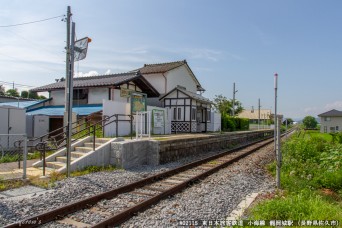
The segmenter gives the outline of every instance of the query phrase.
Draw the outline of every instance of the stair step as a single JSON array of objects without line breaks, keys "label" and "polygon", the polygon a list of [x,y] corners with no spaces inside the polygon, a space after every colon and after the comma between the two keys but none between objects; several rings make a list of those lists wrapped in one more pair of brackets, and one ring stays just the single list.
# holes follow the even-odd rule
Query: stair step
[{"label": "stair step", "polygon": [[58,169],[63,167],[67,164],[60,162],[46,162],[46,166],[50,168]]},{"label": "stair step", "polygon": [[[59,162],[66,163],[67,161],[67,157],[66,156],[62,156],[60,157],[56,157],[56,161]],[[77,158],[75,158],[71,156],[71,161],[75,160]]]},{"label": "stair step", "polygon": [[96,138],[95,141],[97,143],[105,143],[111,140],[111,138]]},{"label": "stair step", "polygon": [[[93,143],[92,142],[88,142],[83,144],[85,145],[83,146],[87,147],[91,147],[92,148],[93,147]],[[95,148],[96,148],[102,145],[103,143],[96,142],[95,144]]]},{"label": "stair step", "polygon": [[86,152],[79,152],[73,151],[75,152],[71,152],[71,157],[76,159],[83,156],[87,154]]},{"label": "stair step", "polygon": [[80,152],[88,152],[93,151],[93,148],[91,147],[75,147],[75,151]]}]

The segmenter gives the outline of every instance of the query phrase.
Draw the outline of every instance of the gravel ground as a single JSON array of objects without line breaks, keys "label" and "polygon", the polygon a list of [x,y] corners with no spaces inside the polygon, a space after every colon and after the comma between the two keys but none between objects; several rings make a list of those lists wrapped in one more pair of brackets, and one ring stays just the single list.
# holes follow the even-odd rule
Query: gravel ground
[{"label": "gravel ground", "polygon": [[227,168],[223,169],[207,178],[198,184],[193,185],[191,188],[187,189],[181,193],[162,201],[153,207],[134,217],[122,225],[122,227],[177,227],[178,220],[201,220],[205,219],[212,220],[224,220],[247,195],[253,192],[258,192],[262,191],[266,192],[274,190],[275,183],[272,177],[262,168],[273,159],[273,144],[266,148],[262,149],[255,153]]},{"label": "gravel ground", "polygon": [[153,167],[149,166],[141,166],[134,169],[126,170],[117,170],[109,172],[100,172],[67,179],[60,181],[46,193],[38,193],[31,197],[18,200],[9,198],[0,198],[0,227],[13,222],[19,221],[32,216],[67,204],[111,189],[131,183],[138,180],[176,167],[215,153],[213,152],[205,155],[186,158],[179,161]]},{"label": "gravel ground", "polygon": [[[246,195],[252,192],[264,191],[272,189],[274,183],[263,169],[262,165],[270,161],[273,154],[268,149],[264,149],[207,178],[200,183],[195,185],[183,192],[172,197],[162,201],[157,205],[150,209],[140,214],[124,224],[123,227],[177,227],[177,220],[194,219],[222,219],[226,217]],[[0,200],[0,226],[24,219],[36,214],[41,213],[77,200],[127,184],[157,173],[165,171],[200,158],[199,156],[183,159],[180,161],[154,167],[147,166],[129,170],[117,170],[109,172],[100,172],[63,180],[56,183],[55,187],[51,188],[51,191],[44,193],[37,193],[34,197],[17,200],[13,200],[10,198]],[[93,218],[91,214],[85,214],[82,216],[89,219],[89,223],[93,223],[100,218]],[[82,215],[83,211],[74,213]],[[54,227],[47,224],[43,227]],[[111,207],[114,211],[117,208]]]}]

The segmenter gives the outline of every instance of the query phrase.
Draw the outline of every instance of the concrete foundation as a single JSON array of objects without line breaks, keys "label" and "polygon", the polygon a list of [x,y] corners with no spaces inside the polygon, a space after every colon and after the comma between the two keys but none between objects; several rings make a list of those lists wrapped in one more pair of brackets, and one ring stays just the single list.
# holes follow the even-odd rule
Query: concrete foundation
[{"label": "concrete foundation", "polygon": [[185,138],[179,137],[175,139],[157,140],[126,141],[120,142],[111,142],[111,150],[110,163],[125,169],[141,165],[157,165],[179,160],[181,158],[193,155],[201,154],[213,151],[232,148],[233,147],[262,139],[273,135],[273,130],[260,130],[262,131],[244,132],[238,132],[219,134],[194,136]]},{"label": "concrete foundation", "polygon": [[154,166],[159,164],[159,142],[154,140],[143,140],[139,141],[133,141],[115,142],[111,143],[111,157],[110,161],[118,167],[126,169],[141,165],[150,165]]}]

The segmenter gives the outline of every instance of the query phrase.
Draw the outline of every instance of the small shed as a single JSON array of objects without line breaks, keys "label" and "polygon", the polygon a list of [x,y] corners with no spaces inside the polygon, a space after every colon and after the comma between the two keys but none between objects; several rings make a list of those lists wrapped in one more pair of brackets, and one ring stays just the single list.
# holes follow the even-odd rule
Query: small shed
[{"label": "small shed", "polygon": [[0,145],[1,149],[6,148],[10,148],[14,147],[14,143],[18,138],[18,136],[14,136],[13,134],[25,134],[26,132],[26,126],[25,109],[13,107],[11,106],[0,106]]},{"label": "small shed", "polygon": [[208,99],[204,97],[199,94],[186,90],[186,88],[181,86],[177,86],[172,90],[161,97],[160,99],[163,103],[164,107],[171,109],[171,131],[175,133],[180,132],[185,132],[189,133],[196,132],[206,132],[209,130],[207,125],[211,122],[210,118],[211,108],[212,102]]}]

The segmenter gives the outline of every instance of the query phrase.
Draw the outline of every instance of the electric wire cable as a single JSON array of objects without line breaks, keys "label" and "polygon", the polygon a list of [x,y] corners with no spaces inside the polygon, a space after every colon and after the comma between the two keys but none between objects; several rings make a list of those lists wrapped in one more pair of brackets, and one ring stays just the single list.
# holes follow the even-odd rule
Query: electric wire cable
[{"label": "electric wire cable", "polygon": [[59,15],[61,16],[57,16],[49,18],[39,20],[30,22],[26,22],[17,24],[7,25],[0,25],[0,28],[11,27],[20,26],[29,24],[38,23],[54,19],[62,17],[65,17],[65,15]]}]

